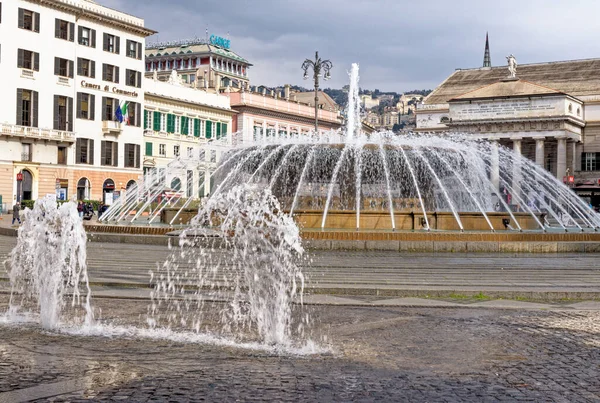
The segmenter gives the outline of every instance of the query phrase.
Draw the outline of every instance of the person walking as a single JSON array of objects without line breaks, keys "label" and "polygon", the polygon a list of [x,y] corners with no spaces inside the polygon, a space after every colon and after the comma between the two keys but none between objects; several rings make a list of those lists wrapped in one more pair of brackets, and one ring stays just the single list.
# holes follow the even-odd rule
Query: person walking
[{"label": "person walking", "polygon": [[13,212],[12,225],[14,225],[16,219],[17,222],[18,220],[19,225],[21,224],[20,215],[20,203],[18,202],[17,201],[13,207]]},{"label": "person walking", "polygon": [[79,201],[77,206],[77,210],[81,219],[83,219],[84,211],[84,205],[82,201]]}]

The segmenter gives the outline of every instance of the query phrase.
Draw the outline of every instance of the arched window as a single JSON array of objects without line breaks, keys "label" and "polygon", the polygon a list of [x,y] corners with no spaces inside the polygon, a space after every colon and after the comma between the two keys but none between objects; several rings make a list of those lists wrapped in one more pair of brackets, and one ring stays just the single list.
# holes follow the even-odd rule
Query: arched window
[{"label": "arched window", "polygon": [[581,110],[578,106],[577,111],[577,116],[580,116],[581,112]]},{"label": "arched window", "polygon": [[89,200],[90,198],[90,189],[91,187],[88,178],[84,177],[83,177],[78,181],[77,186],[77,200]]},{"label": "arched window", "polygon": [[569,104],[568,108],[568,112],[571,113],[573,112],[573,109],[572,104]]},{"label": "arched window", "polygon": [[138,183],[134,180],[131,180],[127,182],[126,189],[130,189],[133,186],[137,184]]},{"label": "arched window", "polygon": [[114,181],[110,178],[105,180],[103,184],[103,202],[107,205],[111,205],[113,201],[113,194],[115,187]]},{"label": "arched window", "polygon": [[171,182],[171,189],[175,191],[180,191],[181,187],[181,181],[180,179],[176,177],[177,178],[173,178]]},{"label": "arched window", "polygon": [[440,119],[440,123],[446,124],[444,123],[449,123],[450,121],[449,117],[445,116],[444,116]]}]

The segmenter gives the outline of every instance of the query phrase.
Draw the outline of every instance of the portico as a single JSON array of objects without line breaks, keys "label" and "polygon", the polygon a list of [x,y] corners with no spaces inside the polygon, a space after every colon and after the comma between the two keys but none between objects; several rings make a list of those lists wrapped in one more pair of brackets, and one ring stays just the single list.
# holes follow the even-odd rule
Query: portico
[{"label": "portico", "polygon": [[[449,100],[449,126],[451,131],[470,134],[485,139],[493,140],[498,144],[513,150],[516,154],[523,155],[549,171],[561,181],[568,173],[574,172],[577,166],[576,155],[577,144],[581,143],[582,130],[585,125],[582,115],[583,104],[579,99],[564,93],[523,80],[509,78],[464,94]],[[521,173],[519,164],[515,164],[513,171],[516,179]],[[492,165],[497,162],[494,158]]]}]

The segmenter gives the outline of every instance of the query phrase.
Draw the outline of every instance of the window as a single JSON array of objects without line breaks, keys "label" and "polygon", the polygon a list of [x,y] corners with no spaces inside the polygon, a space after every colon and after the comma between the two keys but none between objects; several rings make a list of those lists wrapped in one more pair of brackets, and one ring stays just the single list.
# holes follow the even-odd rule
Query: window
[{"label": "window", "polygon": [[171,114],[167,114],[166,117],[166,132],[169,133],[175,133],[175,115]]},{"label": "window", "polygon": [[180,121],[181,123],[181,117],[177,116],[175,116],[175,122],[174,133],[176,133],[180,134],[181,132]]},{"label": "window", "polygon": [[595,171],[600,170],[600,153],[594,152],[584,152],[581,159],[582,167],[581,166],[582,171]]},{"label": "window", "polygon": [[64,165],[68,164],[67,163],[67,147],[61,146],[60,145],[57,149],[57,164]]},{"label": "window", "polygon": [[40,32],[40,14],[26,9],[18,8],[18,27],[22,29],[28,30],[34,32]]},{"label": "window", "polygon": [[26,50],[22,49],[18,49],[18,53],[17,66],[18,68],[31,69],[29,70],[39,71],[39,53]]},{"label": "window", "polygon": [[21,126],[38,127],[38,92],[24,89],[17,89],[17,115],[16,124]]},{"label": "window", "polygon": [[55,95],[54,98],[54,130],[73,131],[72,127],[73,127],[72,117],[73,115],[73,98],[63,96]]},{"label": "window", "polygon": [[141,104],[133,102],[127,102],[127,125],[139,127],[141,126]]},{"label": "window", "polygon": [[188,158],[192,158],[193,156],[193,149],[194,151],[193,147],[187,147],[187,156]]},{"label": "window", "polygon": [[104,32],[103,41],[103,50],[113,53],[119,54],[120,52],[120,38],[117,36],[105,33]]},{"label": "window", "polygon": [[164,144],[160,144],[159,147],[159,156],[166,156],[166,145]]},{"label": "window", "polygon": [[102,120],[105,121],[111,121],[115,120],[115,117],[116,107],[118,103],[118,100],[113,98],[103,97],[102,100]]},{"label": "window", "polygon": [[103,80],[115,83],[119,83],[119,67],[117,66],[107,64],[103,64]]},{"label": "window", "polygon": [[142,75],[141,72],[138,72],[134,70],[126,69],[126,85],[135,87],[140,88],[141,88]]},{"label": "window", "polygon": [[167,128],[167,115],[163,113],[160,113],[160,131],[162,132],[166,132]]},{"label": "window", "polygon": [[189,118],[184,116],[183,116],[180,118],[181,122],[181,134],[185,135],[189,135]]},{"label": "window", "polygon": [[73,42],[74,40],[74,23],[59,19],[55,19],[55,37],[60,39],[67,40]]},{"label": "window", "polygon": [[101,165],[106,166],[118,166],[118,143],[110,141],[101,141]]},{"label": "window", "polygon": [[175,145],[174,148],[174,156],[177,157],[180,155],[180,147],[179,145]]},{"label": "window", "polygon": [[81,45],[90,47],[95,48],[96,46],[96,31],[92,29],[80,26],[78,28],[78,43]]},{"label": "window", "polygon": [[138,42],[130,40],[126,41],[127,52],[126,56],[132,58],[134,58],[140,60],[142,59],[142,44]]},{"label": "window", "polygon": [[95,61],[94,61],[87,59],[82,58],[78,58],[77,61],[77,67],[78,71],[77,74],[81,76],[92,78],[95,78]]},{"label": "window", "polygon": [[152,127],[152,119],[153,115],[151,111],[145,110],[144,113],[144,129],[151,129]]},{"label": "window", "polygon": [[54,74],[58,76],[72,78],[74,77],[74,62],[66,59],[55,57],[55,67]]},{"label": "window", "polygon": [[82,93],[77,93],[77,118],[81,119],[90,120],[95,120],[95,96],[90,94]]},{"label": "window", "polygon": [[134,168],[140,168],[140,145],[134,144],[125,144],[124,146],[125,158],[125,162],[124,160],[125,167]]},{"label": "window", "polygon": [[94,140],[90,139],[81,138],[77,138],[76,143],[76,164],[87,164],[94,165]]},{"label": "window", "polygon": [[146,142],[145,145],[145,155],[148,156],[152,156],[153,154],[153,143],[149,142]]},{"label": "window", "polygon": [[22,150],[21,161],[30,162],[32,161],[32,145],[27,143],[23,143],[22,146]]},{"label": "window", "polygon": [[210,157],[210,162],[215,163],[216,161],[216,150],[211,150]]}]

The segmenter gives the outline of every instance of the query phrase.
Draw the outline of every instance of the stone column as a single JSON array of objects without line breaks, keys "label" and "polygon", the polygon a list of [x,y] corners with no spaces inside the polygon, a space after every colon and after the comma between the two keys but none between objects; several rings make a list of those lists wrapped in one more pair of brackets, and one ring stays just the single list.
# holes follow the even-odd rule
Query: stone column
[{"label": "stone column", "polygon": [[563,138],[557,138],[557,166],[556,175],[557,179],[562,180],[566,173],[567,163],[567,140],[564,136]]},{"label": "stone column", "polygon": [[499,172],[499,160],[498,143],[498,139],[490,139],[491,150],[490,161],[491,165],[490,170],[490,180],[495,190],[499,192],[500,177]]},{"label": "stone column", "polygon": [[579,143],[575,143],[575,147],[574,162],[574,172],[576,171],[580,171],[581,169],[582,163],[581,158],[582,160],[583,147],[583,143],[581,142],[577,142]]},{"label": "stone column", "polygon": [[544,145],[544,141],[546,141],[542,138],[543,139],[536,139],[536,148],[535,159],[535,163],[541,167],[544,167],[545,154]]},{"label": "stone column", "polygon": [[514,154],[513,163],[513,171],[512,186],[513,192],[511,204],[518,204],[517,200],[520,196],[520,186],[522,178],[521,171],[521,160],[522,138],[516,138],[512,139],[513,143],[513,150]]},{"label": "stone column", "polygon": [[574,175],[576,170],[580,170],[580,164],[581,163],[577,164],[578,159],[577,156],[578,146],[577,148],[578,143],[574,141],[571,143],[572,151],[571,172],[572,175]]}]

